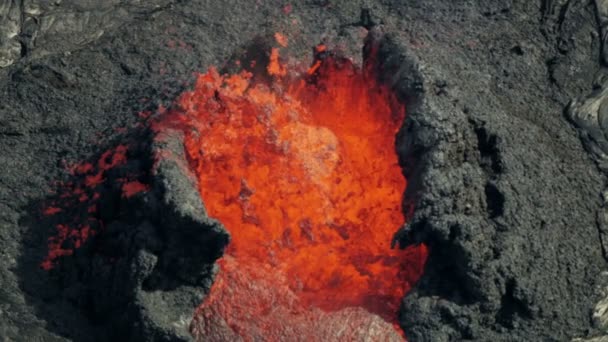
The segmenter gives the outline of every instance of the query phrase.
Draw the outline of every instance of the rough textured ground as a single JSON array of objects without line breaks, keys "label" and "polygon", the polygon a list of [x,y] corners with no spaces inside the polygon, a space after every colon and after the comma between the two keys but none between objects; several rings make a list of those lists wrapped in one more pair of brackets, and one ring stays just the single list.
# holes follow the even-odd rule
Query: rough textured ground
[{"label": "rough textured ground", "polygon": [[595,2],[567,0],[523,1],[474,0],[384,1],[236,1],[106,1],[103,6],[94,1],[54,1],[52,7],[36,1],[0,1],[0,173],[0,337],[15,340],[79,340],[96,338],[75,305],[55,296],[54,281],[35,267],[45,254],[44,232],[40,232],[40,206],[48,197],[54,181],[68,179],[63,163],[89,158],[116,134],[114,128],[134,125],[139,111],[167,104],[192,80],[192,72],[204,70],[211,65],[221,66],[256,37],[280,31],[289,36],[291,55],[309,59],[310,47],[324,39],[358,55],[363,28],[356,26],[362,6],[370,7],[373,19],[388,35],[381,47],[381,75],[407,103],[409,116],[397,145],[410,183],[406,197],[416,203],[415,219],[400,235],[402,244],[424,241],[432,248],[427,270],[417,288],[405,299],[400,319],[411,341],[480,340],[564,340],[601,334],[591,314],[599,298],[600,274],[605,268],[597,218],[603,203],[604,176],[595,163],[597,156],[588,153],[589,139],[581,141],[575,120],[565,113],[570,100],[587,96],[606,79],[601,60],[603,33],[598,30]]}]

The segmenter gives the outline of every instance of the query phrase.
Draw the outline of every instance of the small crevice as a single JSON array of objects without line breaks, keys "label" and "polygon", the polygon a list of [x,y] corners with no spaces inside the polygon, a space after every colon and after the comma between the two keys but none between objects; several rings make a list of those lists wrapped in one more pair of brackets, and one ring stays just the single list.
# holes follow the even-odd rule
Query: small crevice
[{"label": "small crevice", "polygon": [[484,124],[479,124],[475,122],[472,122],[476,136],[477,136],[478,148],[481,157],[480,164],[485,171],[496,175],[502,173],[503,170],[502,165],[502,161],[500,160],[499,151],[497,147],[498,139],[495,134],[490,134],[485,127]]},{"label": "small crevice", "polygon": [[486,182],[484,189],[487,215],[489,219],[495,219],[503,215],[504,210],[505,196],[498,188],[497,183],[499,177],[503,172],[503,164],[500,156],[500,152],[498,146],[499,140],[496,134],[491,134],[485,126],[485,122],[469,119],[469,123],[471,124],[477,139],[477,149],[479,152],[479,165],[485,174]]},{"label": "small crevice", "polygon": [[517,317],[528,319],[531,319],[532,314],[528,306],[520,299],[516,296],[517,284],[514,279],[509,279],[506,284],[504,293],[501,299],[501,307],[496,316],[496,322],[499,324],[508,328],[516,328],[514,323]]},{"label": "small crevice", "polygon": [[488,182],[485,187],[484,192],[485,192],[487,211],[490,219],[494,219],[503,215],[505,198],[503,194],[499,190],[493,182]]}]

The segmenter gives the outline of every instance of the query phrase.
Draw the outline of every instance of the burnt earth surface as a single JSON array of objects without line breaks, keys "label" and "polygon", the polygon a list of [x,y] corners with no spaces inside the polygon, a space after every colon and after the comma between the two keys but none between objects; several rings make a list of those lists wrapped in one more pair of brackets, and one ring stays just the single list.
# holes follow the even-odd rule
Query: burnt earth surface
[{"label": "burnt earth surface", "polygon": [[[431,250],[425,276],[405,300],[399,319],[411,341],[486,340],[566,340],[598,334],[590,316],[598,298],[595,290],[605,266],[596,218],[601,206],[605,179],[579,139],[579,132],[563,113],[571,99],[587,96],[595,85],[605,80],[600,53],[602,47],[594,2],[558,1],[343,1],[185,1],[67,1],[0,1],[0,322],[2,339],[51,341],[99,339],[78,298],[59,288],[62,280],[37,269],[46,252],[46,239],[52,226],[45,227],[39,207],[50,199],[54,181],[70,179],[64,163],[90,159],[118,135],[116,129],[136,126],[138,112],[166,105],[192,80],[192,72],[223,64],[257,37],[281,32],[290,38],[289,55],[310,56],[310,47],[325,39],[354,56],[360,56],[361,38],[371,20],[360,20],[361,7],[369,7],[376,30],[388,33],[380,44],[379,75],[407,103],[408,117],[396,144],[410,184],[405,197],[416,205],[415,217],[397,237],[402,245],[425,241]],[[177,321],[165,303],[151,299],[146,304],[153,313],[138,322]],[[142,329],[140,340],[174,337]],[[111,295],[99,283],[100,300]],[[188,196],[177,187],[176,196]],[[77,276],[89,281],[94,275]]]}]

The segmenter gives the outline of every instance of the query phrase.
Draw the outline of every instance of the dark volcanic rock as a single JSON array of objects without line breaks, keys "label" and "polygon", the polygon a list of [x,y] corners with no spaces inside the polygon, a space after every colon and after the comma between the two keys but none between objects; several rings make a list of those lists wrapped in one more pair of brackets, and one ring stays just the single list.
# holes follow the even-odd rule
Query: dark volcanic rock
[{"label": "dark volcanic rock", "polygon": [[[460,18],[472,25],[487,26],[487,32],[502,32],[500,40],[491,40],[493,35],[470,32],[452,22],[435,28],[437,39],[428,38],[428,46],[415,49],[397,34],[386,42],[402,52],[387,53],[386,63],[403,59],[415,67],[402,68],[402,75],[419,75],[424,91],[417,106],[408,108],[408,117],[398,145],[410,183],[405,200],[416,203],[414,218],[398,236],[404,244],[426,242],[431,250],[426,271],[416,289],[405,298],[400,320],[411,341],[486,340],[564,340],[588,333],[592,307],[597,298],[593,287],[605,265],[601,255],[595,212],[601,206],[600,195],[604,179],[582,147],[562,113],[565,103],[590,87],[599,62],[596,55],[588,54],[589,49],[598,48],[597,38],[589,39],[588,33],[593,31],[593,7],[563,1],[547,3],[562,14],[544,19],[544,26],[519,16],[520,10],[535,13],[534,4],[513,3],[478,5],[479,12],[468,12]],[[427,5],[424,13],[410,13],[411,18],[433,16],[436,22],[447,22],[446,13],[455,13],[459,5]],[[445,31],[451,28],[459,38],[437,44],[437,40],[449,39]],[[575,66],[577,75],[561,75]],[[431,26],[422,25],[420,32],[432,32]],[[544,62],[557,58],[558,68]],[[395,87],[399,87],[399,76],[392,76]],[[574,43],[563,51],[564,41]],[[553,78],[547,79],[547,65]],[[564,76],[569,82],[559,81]]]},{"label": "dark volcanic rock", "polygon": [[26,0],[11,0],[0,3],[0,68],[9,66],[22,58],[33,59],[52,54],[63,53],[68,53],[81,48],[97,40],[105,33],[127,24],[138,16],[144,16],[149,15],[171,4],[172,0],[149,0],[145,1],[135,0],[122,1],[118,0],[95,1],[85,0],[66,0],[48,1]]},{"label": "dark volcanic rock", "polygon": [[[582,104],[595,83],[602,87],[607,73],[600,62],[606,27],[602,3],[566,0],[514,1],[483,0],[363,1],[370,14],[362,16],[359,2],[299,1],[290,4],[249,0],[211,1],[104,1],[55,1],[30,11],[41,1],[0,1],[0,99],[0,320],[0,337],[16,340],[84,340],[96,337],[95,323],[105,327],[112,322],[91,320],[91,314],[119,313],[113,319],[148,341],[176,333],[167,327],[180,320],[185,305],[193,309],[205,286],[217,250],[209,249],[197,256],[197,266],[183,262],[191,250],[176,250],[175,246],[207,245],[206,237],[191,233],[198,227],[218,234],[219,226],[206,219],[199,204],[189,202],[193,192],[182,192],[191,185],[177,163],[161,165],[152,192],[130,204],[144,213],[125,212],[108,227],[108,248],[125,254],[112,268],[100,257],[88,259],[75,254],[53,281],[36,268],[44,257],[49,227],[39,220],[37,205],[48,196],[51,181],[70,178],[61,170],[62,161],[83,160],[98,152],[96,133],[112,136],[114,128],[134,125],[136,112],[168,104],[191,80],[191,74],[213,65],[222,66],[229,56],[259,36],[281,31],[290,39],[289,51],[295,56],[309,56],[310,48],[321,41],[343,43],[345,51],[358,52],[361,26],[381,25],[389,35],[380,45],[380,75],[406,103],[409,115],[396,145],[409,180],[405,206],[415,206],[415,214],[407,228],[397,235],[403,244],[425,242],[431,250],[426,273],[412,293],[405,299],[400,320],[411,341],[474,340],[562,340],[593,335],[602,326],[592,322],[601,272],[605,267],[596,219],[602,212],[605,177],[579,139],[579,128],[588,149],[603,138],[594,127],[589,134],[577,120],[568,121],[563,110],[574,97]],[[97,304],[82,315],[83,297]],[[64,290],[48,285],[58,281],[68,285]],[[191,205],[177,209],[174,198]],[[165,223],[172,215],[181,228]],[[100,272],[87,271],[92,262]],[[83,284],[99,281],[91,290]],[[122,202],[107,200],[109,208]]]},{"label": "dark volcanic rock", "polygon": [[[92,336],[85,336],[77,328],[66,326],[64,333],[78,340],[102,340],[163,341],[190,340],[189,325],[194,311],[210,288],[216,269],[215,260],[221,256],[230,237],[220,223],[207,217],[196,184],[185,161],[181,135],[173,131],[167,131],[152,141],[149,134],[135,134],[138,148],[131,147],[129,157],[141,164],[140,172],[150,174],[145,178],[150,187],[127,198],[121,192],[121,187],[114,187],[126,173],[119,167],[104,172],[105,182],[96,188],[99,195],[97,206],[103,227],[99,229],[90,228],[97,234],[90,237],[70,256],[61,257],[49,272],[51,282],[47,285],[54,292],[51,301],[57,305],[71,306],[87,320]],[[25,278],[44,275],[23,271]],[[51,225],[53,219],[44,219],[39,223]],[[30,284],[24,283],[26,289],[34,289]],[[83,202],[85,208],[93,203]]]}]

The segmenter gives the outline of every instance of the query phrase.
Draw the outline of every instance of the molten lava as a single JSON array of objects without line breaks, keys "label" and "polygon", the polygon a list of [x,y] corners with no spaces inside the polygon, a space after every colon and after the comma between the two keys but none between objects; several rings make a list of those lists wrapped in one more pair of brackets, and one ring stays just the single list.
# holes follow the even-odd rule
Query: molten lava
[{"label": "molten lava", "polygon": [[[100,191],[106,181],[106,174],[126,164],[129,147],[125,145],[118,145],[102,153],[94,163],[83,161],[69,167],[69,173],[74,177],[73,181],[58,184],[58,197],[42,209],[42,215],[49,217],[59,216],[55,225],[55,233],[48,238],[48,253],[41,265],[41,269],[52,270],[61,257],[73,255],[74,251],[82,246],[92,237],[98,234],[104,225],[99,215],[98,209],[101,196]],[[138,179],[142,175],[126,173],[123,178],[114,179],[117,185],[121,185],[122,197],[130,197],[145,191],[149,190],[149,185],[143,183]]]},{"label": "molten lava", "polygon": [[[361,72],[349,60],[330,56],[321,45],[316,50],[319,57],[305,75],[293,77],[279,59],[278,49],[272,49],[267,72],[274,77],[270,85],[258,81],[248,72],[222,77],[214,68],[199,77],[194,88],[180,97],[172,118],[187,126],[185,144],[190,163],[199,180],[200,191],[210,215],[222,221],[232,235],[232,241],[221,264],[222,268],[210,295],[199,309],[193,324],[193,332],[207,341],[239,336],[255,340],[299,339],[318,340],[319,322],[328,313],[357,308],[357,320],[364,322],[361,312],[394,324],[401,300],[421,274],[426,257],[426,248],[422,246],[405,250],[391,250],[390,244],[393,234],[404,221],[401,206],[405,183],[394,148],[395,135],[404,118],[405,109],[377,82],[369,70]],[[358,333],[335,334],[346,340],[356,338]],[[223,333],[217,334],[218,326],[223,326]]]}]

